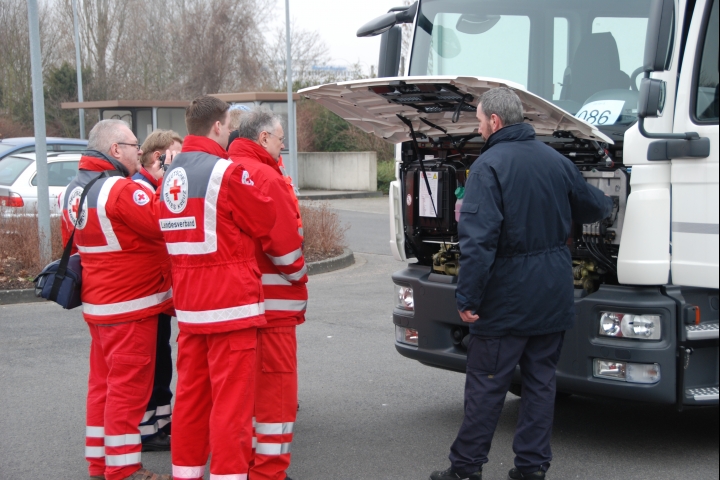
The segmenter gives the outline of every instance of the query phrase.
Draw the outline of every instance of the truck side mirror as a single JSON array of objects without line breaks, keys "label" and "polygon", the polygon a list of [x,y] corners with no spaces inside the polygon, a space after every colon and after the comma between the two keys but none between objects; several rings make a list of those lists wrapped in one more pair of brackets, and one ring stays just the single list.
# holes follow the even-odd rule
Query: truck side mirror
[{"label": "truck side mirror", "polygon": [[638,111],[637,115],[641,118],[657,118],[664,108],[665,98],[665,82],[659,79],[643,78],[642,77],[639,92]]},{"label": "truck side mirror", "polygon": [[402,28],[399,26],[394,26],[382,34],[381,39],[380,51],[378,65],[378,78],[398,76],[402,44]]},{"label": "truck side mirror", "polygon": [[672,51],[674,32],[674,0],[653,0],[651,6],[646,38],[643,67],[643,71],[647,72],[667,70],[671,56],[668,54]]}]

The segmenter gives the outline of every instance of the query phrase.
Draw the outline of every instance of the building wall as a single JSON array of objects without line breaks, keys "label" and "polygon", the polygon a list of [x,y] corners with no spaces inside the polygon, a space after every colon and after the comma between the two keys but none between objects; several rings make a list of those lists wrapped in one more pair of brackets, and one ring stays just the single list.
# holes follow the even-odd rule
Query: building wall
[{"label": "building wall", "polygon": [[334,190],[377,191],[377,152],[307,152],[298,154],[298,188],[303,189]]}]

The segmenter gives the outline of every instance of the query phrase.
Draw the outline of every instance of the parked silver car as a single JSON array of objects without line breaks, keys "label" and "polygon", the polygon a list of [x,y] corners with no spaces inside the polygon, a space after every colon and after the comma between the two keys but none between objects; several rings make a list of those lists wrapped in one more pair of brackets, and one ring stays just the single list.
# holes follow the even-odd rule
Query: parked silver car
[{"label": "parked silver car", "polygon": [[[37,210],[37,183],[36,154],[19,154],[6,157],[0,160],[0,205],[5,215],[22,214],[31,214]],[[58,197],[76,175],[81,154],[71,154],[49,154],[47,158],[51,215],[59,215]]]}]

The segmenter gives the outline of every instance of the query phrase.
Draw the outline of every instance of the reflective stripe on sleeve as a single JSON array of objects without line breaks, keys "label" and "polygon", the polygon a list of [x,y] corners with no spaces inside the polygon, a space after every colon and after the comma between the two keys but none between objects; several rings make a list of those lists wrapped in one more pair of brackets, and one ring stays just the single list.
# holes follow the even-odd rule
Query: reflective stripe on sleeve
[{"label": "reflective stripe on sleeve", "polygon": [[289,453],[291,444],[289,443],[262,443],[258,442],[256,449],[256,454],[265,455],[280,455]]},{"label": "reflective stripe on sleeve", "polygon": [[307,271],[307,266],[302,266],[304,267],[300,270],[292,274],[281,274],[283,277],[292,282],[293,281],[298,281],[304,277],[306,275]]},{"label": "reflective stripe on sleeve", "polygon": [[307,300],[291,300],[269,299],[265,299],[265,307],[267,311],[305,311],[307,308]]},{"label": "reflective stripe on sleeve", "polygon": [[110,304],[105,304],[97,305],[83,302],[83,312],[91,315],[100,316],[105,316],[128,313],[138,311],[158,305],[171,298],[172,298],[172,288],[167,291],[155,294],[145,297],[127,301]]},{"label": "reflective stripe on sleeve", "polygon": [[178,321],[186,323],[202,324],[236,320],[257,316],[265,312],[265,307],[264,303],[258,303],[241,306],[215,310],[191,311],[176,310],[176,314]]},{"label": "reflective stripe on sleeve", "polygon": [[236,474],[216,475],[211,473],[210,478],[210,480],[247,480],[248,476],[247,474]]},{"label": "reflective stripe on sleeve", "polygon": [[85,446],[85,458],[105,458],[105,447],[101,446]]},{"label": "reflective stripe on sleeve", "polygon": [[172,470],[173,478],[180,480],[181,479],[194,479],[203,477],[204,475],[205,466],[180,466],[172,464]]},{"label": "reflective stripe on sleeve", "polygon": [[262,274],[262,285],[271,285],[292,286],[291,282],[287,280],[282,276],[278,274]]},{"label": "reflective stripe on sleeve", "polygon": [[116,455],[106,455],[105,460],[106,466],[116,467],[117,466],[124,466],[133,465],[141,463],[141,452],[137,452],[133,453],[124,454]]},{"label": "reflective stripe on sleeve", "polygon": [[256,433],[264,435],[276,435],[289,434],[293,433],[294,422],[286,422],[284,423],[257,423],[256,428]]},{"label": "reflective stripe on sleeve", "polygon": [[104,431],[104,427],[100,426],[86,426],[86,437],[97,438],[104,438],[105,436]]},{"label": "reflective stripe on sleeve", "polygon": [[105,446],[110,447],[119,447],[131,445],[141,445],[141,434],[125,434],[123,435],[109,435],[105,436]]},{"label": "reflective stripe on sleeve", "polygon": [[277,266],[285,266],[293,264],[297,259],[301,258],[303,254],[302,249],[298,249],[285,255],[279,257],[275,257],[267,255],[273,264]]}]

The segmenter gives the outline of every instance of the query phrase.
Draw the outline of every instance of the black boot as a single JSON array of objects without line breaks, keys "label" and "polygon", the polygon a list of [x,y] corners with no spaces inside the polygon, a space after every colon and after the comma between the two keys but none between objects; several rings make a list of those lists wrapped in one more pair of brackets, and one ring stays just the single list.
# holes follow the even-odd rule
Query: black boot
[{"label": "black boot", "polygon": [[171,436],[167,435],[164,431],[160,430],[157,434],[153,436],[142,441],[142,452],[161,451],[170,451],[171,447]]},{"label": "black boot", "polygon": [[509,471],[508,476],[509,480],[545,480],[545,472],[541,470],[531,473],[524,473],[520,472],[517,468],[514,468]]},{"label": "black boot", "polygon": [[476,472],[471,474],[459,474],[451,467],[444,471],[436,471],[431,474],[430,480],[482,480],[482,469]]}]

